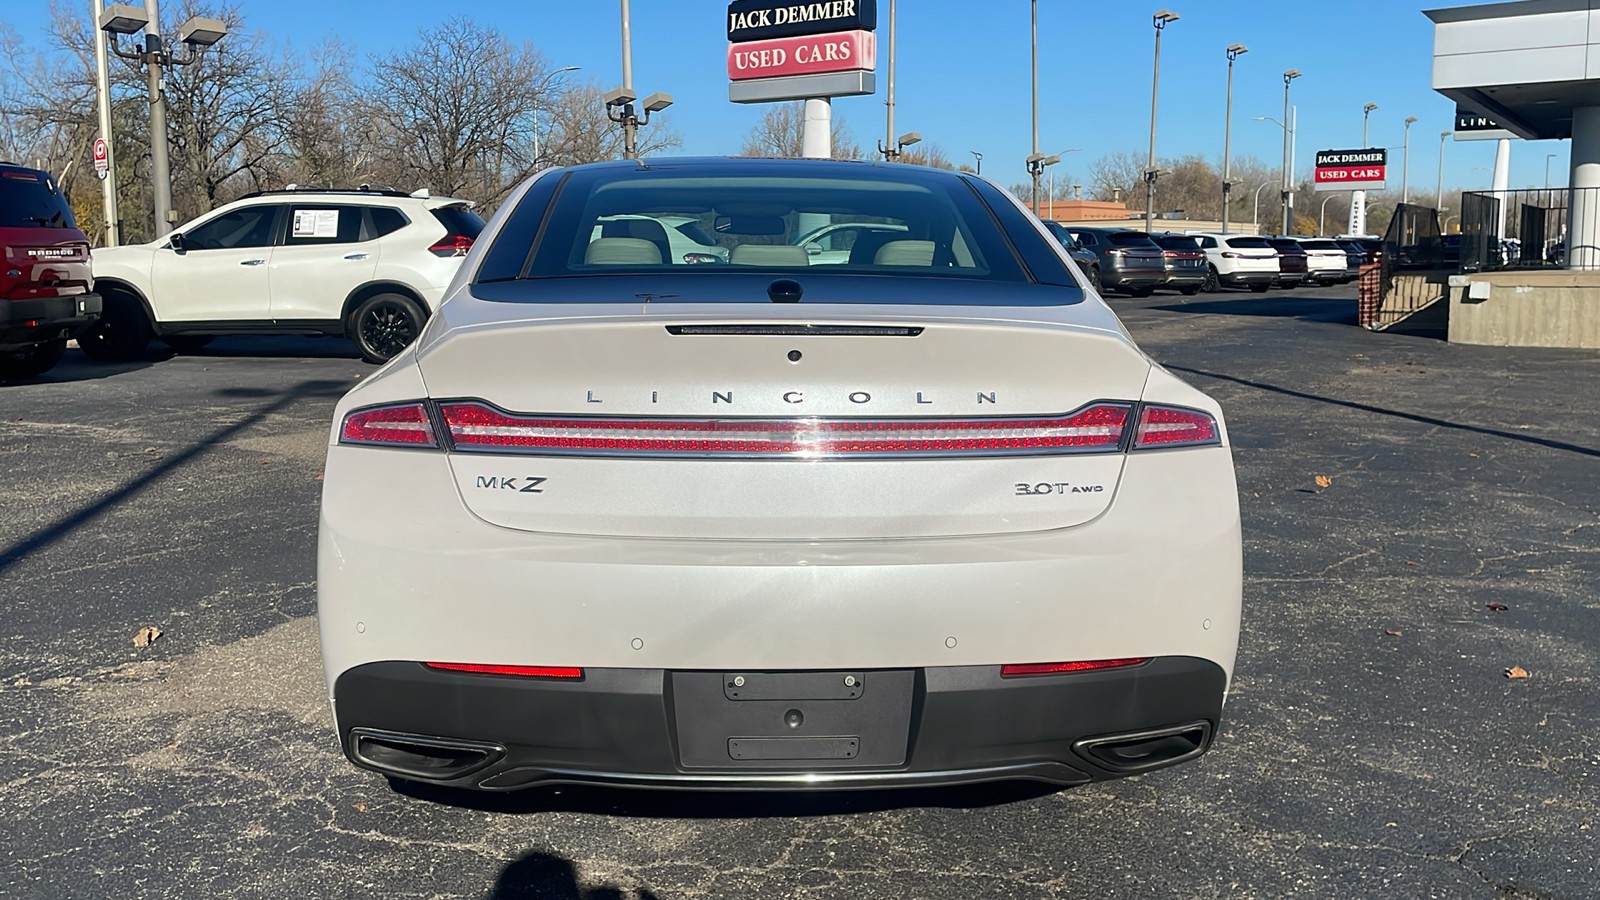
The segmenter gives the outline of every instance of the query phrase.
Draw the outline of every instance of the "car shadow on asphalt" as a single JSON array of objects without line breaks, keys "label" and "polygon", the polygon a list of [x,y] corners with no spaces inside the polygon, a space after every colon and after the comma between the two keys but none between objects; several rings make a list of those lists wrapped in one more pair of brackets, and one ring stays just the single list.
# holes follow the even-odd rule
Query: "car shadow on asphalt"
[{"label": "car shadow on asphalt", "polygon": [[158,465],[45,526],[0,549],[0,575],[38,551],[50,546],[205,452],[230,440],[271,416],[302,400],[312,398],[335,398],[343,395],[350,387],[348,382],[322,379],[304,381],[287,390],[279,391],[245,388],[227,388],[216,392],[218,396],[266,399],[270,401],[250,412],[238,421],[222,426],[181,450],[164,457]]},{"label": "car shadow on asphalt", "polygon": [[1175,304],[1151,307],[1157,310],[1198,314],[1296,318],[1312,321],[1352,325],[1357,325],[1357,308],[1355,298],[1336,298],[1305,296],[1291,292],[1280,296],[1263,297],[1248,295],[1233,299],[1180,300]]},{"label": "car shadow on asphalt", "polygon": [[488,896],[488,900],[520,900],[524,898],[543,900],[619,900],[630,895],[640,900],[656,900],[657,895],[647,889],[627,892],[614,886],[604,885],[584,889],[579,886],[575,866],[571,861],[556,855],[539,851],[529,851],[508,865],[502,872]]},{"label": "car shadow on asphalt", "polygon": [[787,818],[870,813],[907,809],[981,809],[1036,799],[1066,790],[1061,786],[1021,781],[932,788],[802,792],[756,792],[660,791],[580,785],[536,786],[513,792],[472,791],[391,778],[389,787],[402,796],[457,808],[520,815],[561,812],[649,819],[706,819]]},{"label": "car shadow on asphalt", "polygon": [[1468,432],[1511,440],[1593,457],[1600,457],[1600,449],[1588,447],[1526,434],[1473,425],[1316,394],[1234,376],[1182,366],[1166,364],[1167,369],[1297,398],[1401,419],[1437,427]]},{"label": "car shadow on asphalt", "polygon": [[168,357],[172,354],[148,354],[132,360],[113,362],[93,361],[79,351],[70,349],[59,364],[41,375],[30,378],[7,381],[0,380],[0,386],[38,385],[90,381],[114,377],[145,369]]}]

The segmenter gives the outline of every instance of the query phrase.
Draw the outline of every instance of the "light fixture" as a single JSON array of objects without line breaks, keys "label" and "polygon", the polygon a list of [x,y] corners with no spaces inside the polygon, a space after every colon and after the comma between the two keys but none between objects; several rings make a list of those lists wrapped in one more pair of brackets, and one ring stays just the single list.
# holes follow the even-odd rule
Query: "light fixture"
[{"label": "light fixture", "polygon": [[179,37],[181,42],[198,47],[210,47],[227,35],[227,27],[223,21],[213,18],[197,16],[190,18],[180,26]]},{"label": "light fixture", "polygon": [[669,107],[673,104],[673,100],[670,94],[658,92],[647,97],[643,104],[646,111],[650,113],[657,113],[662,111]]},{"label": "light fixture", "polygon": [[608,107],[618,107],[633,103],[636,99],[635,93],[626,88],[620,87],[607,92],[603,95],[604,105]]},{"label": "light fixture", "polygon": [[917,132],[907,132],[899,137],[897,142],[900,147],[910,146],[921,142],[922,138],[921,134]]},{"label": "light fixture", "polygon": [[108,7],[100,14],[97,25],[100,30],[111,33],[131,35],[143,29],[149,22],[148,14],[144,8],[119,3]]}]

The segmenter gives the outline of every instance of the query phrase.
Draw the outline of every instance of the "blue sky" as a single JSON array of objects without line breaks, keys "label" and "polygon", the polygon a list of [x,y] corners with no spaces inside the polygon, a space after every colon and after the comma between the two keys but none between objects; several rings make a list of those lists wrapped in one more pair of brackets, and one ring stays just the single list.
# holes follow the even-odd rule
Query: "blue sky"
[{"label": "blue sky", "polygon": [[[1159,156],[1197,153],[1221,160],[1227,45],[1236,41],[1251,47],[1235,68],[1234,153],[1276,163],[1281,157],[1281,131],[1253,115],[1282,116],[1282,71],[1301,69],[1292,94],[1299,111],[1298,165],[1303,171],[1316,150],[1359,146],[1363,103],[1376,102],[1370,143],[1393,148],[1391,186],[1397,188],[1404,117],[1413,114],[1411,182],[1414,193],[1430,194],[1436,182],[1440,132],[1452,126],[1453,105],[1430,89],[1432,25],[1416,6],[1390,0],[1348,0],[1333,4],[1228,0],[1162,0],[1150,3],[1040,1],[1041,146],[1046,153],[1077,147],[1057,171],[1085,178],[1090,160],[1108,151],[1145,151],[1148,142],[1152,38],[1149,15],[1163,3],[1182,15],[1163,37]],[[985,154],[984,173],[1005,182],[1026,180],[1023,159],[1030,152],[1029,7],[1027,0],[900,0],[897,131],[918,131],[960,162],[974,149]],[[542,47],[554,65],[577,65],[609,86],[620,83],[619,0],[484,0],[455,6],[409,0],[237,0],[251,25],[302,48],[336,33],[365,53],[387,52],[412,42],[417,31],[459,11]],[[730,104],[726,92],[724,3],[713,0],[632,0],[635,84],[641,95],[666,90],[677,100],[670,116],[691,154],[735,153],[761,109]],[[835,107],[865,147],[884,132],[883,80],[889,0],[880,0],[879,96],[838,100]],[[1568,142],[1515,142],[1512,146],[1512,187],[1541,186],[1549,152],[1552,183],[1565,184]],[[1450,142],[1446,148],[1446,187],[1488,188],[1494,142]],[[13,0],[0,16],[32,41],[48,14],[48,0]]]}]

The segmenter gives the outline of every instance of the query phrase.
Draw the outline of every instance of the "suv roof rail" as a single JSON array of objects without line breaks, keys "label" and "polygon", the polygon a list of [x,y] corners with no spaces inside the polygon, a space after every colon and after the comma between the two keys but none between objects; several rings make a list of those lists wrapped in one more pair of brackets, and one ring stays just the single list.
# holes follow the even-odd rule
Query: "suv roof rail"
[{"label": "suv roof rail", "polygon": [[247,199],[264,196],[303,194],[344,194],[395,197],[405,197],[412,196],[405,192],[388,188],[364,186],[353,188],[334,188],[304,187],[297,185],[291,185],[281,189],[255,191],[244,195],[238,199]]}]

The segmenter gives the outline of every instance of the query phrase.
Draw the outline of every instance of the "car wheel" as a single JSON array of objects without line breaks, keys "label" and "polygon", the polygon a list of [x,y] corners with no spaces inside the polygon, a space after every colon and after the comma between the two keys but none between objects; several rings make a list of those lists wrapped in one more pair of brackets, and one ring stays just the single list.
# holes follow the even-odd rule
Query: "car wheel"
[{"label": "car wheel", "polygon": [[58,363],[64,354],[68,339],[60,338],[19,349],[4,351],[0,351],[0,380],[17,380],[35,377],[48,371]]},{"label": "car wheel", "polygon": [[1250,284],[1250,290],[1254,293],[1266,293],[1272,285],[1269,283],[1258,283],[1256,284]]},{"label": "car wheel", "polygon": [[128,359],[141,353],[148,345],[153,335],[150,321],[138,298],[122,291],[109,290],[102,292],[102,314],[88,330],[76,337],[80,348],[90,358],[107,361]]},{"label": "car wheel", "polygon": [[1185,296],[1193,296],[1199,293],[1201,287],[1197,285],[1179,287],[1179,292]]},{"label": "car wheel", "polygon": [[1103,286],[1101,273],[1098,266],[1090,267],[1089,274],[1089,280],[1092,288],[1098,294],[1103,293]]},{"label": "car wheel", "polygon": [[178,353],[191,353],[199,350],[208,345],[214,340],[214,336],[204,335],[176,335],[160,337],[160,341]]},{"label": "car wheel", "polygon": [[352,315],[350,332],[364,359],[373,363],[384,363],[402,351],[417,338],[426,320],[426,315],[421,306],[407,296],[393,293],[374,295],[359,305]]},{"label": "car wheel", "polygon": [[1208,293],[1214,293],[1220,290],[1221,287],[1218,273],[1214,266],[1208,266],[1208,270],[1206,278],[1201,286],[1201,290]]}]

